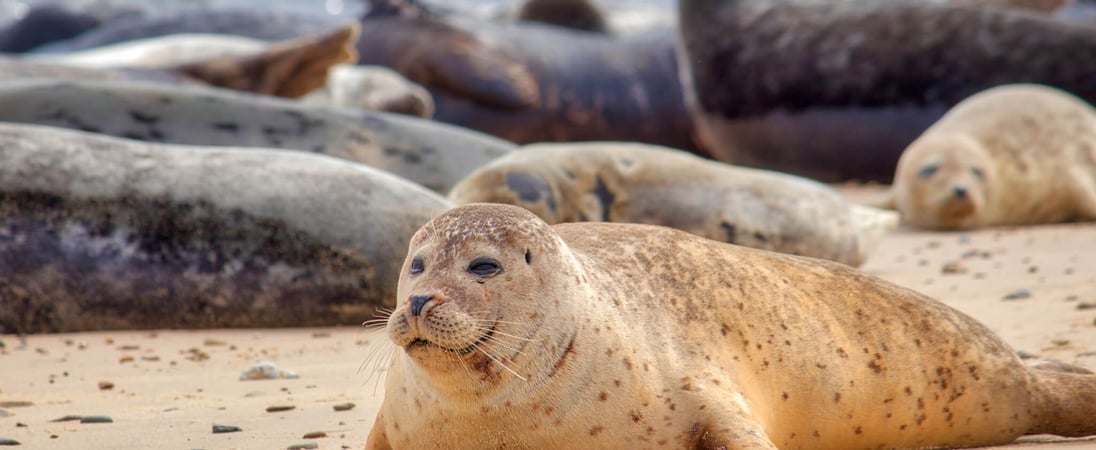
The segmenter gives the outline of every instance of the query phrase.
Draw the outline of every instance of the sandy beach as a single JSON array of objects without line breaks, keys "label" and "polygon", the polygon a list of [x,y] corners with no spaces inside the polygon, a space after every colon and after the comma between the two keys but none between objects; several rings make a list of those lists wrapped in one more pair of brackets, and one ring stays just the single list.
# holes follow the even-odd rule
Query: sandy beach
[{"label": "sandy beach", "polygon": [[[362,448],[383,396],[383,375],[370,352],[379,348],[382,358],[388,341],[355,323],[340,327],[272,330],[191,330],[123,331],[0,337],[0,440],[16,440],[27,449],[121,449],[125,448],[202,449],[235,449],[318,448],[323,449]],[[887,237],[862,269],[891,281],[923,292],[981,320],[1019,351],[1096,370],[1096,223],[996,229],[953,233],[923,232],[903,229]],[[1026,437],[1006,448],[1096,449],[1096,438],[1068,440],[1045,436]],[[269,361],[298,375],[297,379],[239,380],[242,372],[258,361]],[[78,420],[54,421],[67,416],[108,416],[110,423],[82,423]],[[878,188],[845,189],[853,199],[863,200],[879,193]],[[241,431],[213,434],[213,425],[236,426]],[[322,433],[323,437],[305,438],[309,433]]]}]

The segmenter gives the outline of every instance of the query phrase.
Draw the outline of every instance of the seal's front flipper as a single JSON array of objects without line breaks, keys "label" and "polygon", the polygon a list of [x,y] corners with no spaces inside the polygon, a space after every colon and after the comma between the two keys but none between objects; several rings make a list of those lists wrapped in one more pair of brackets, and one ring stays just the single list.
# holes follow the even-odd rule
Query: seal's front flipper
[{"label": "seal's front flipper", "polygon": [[480,104],[510,110],[520,110],[536,108],[540,103],[540,94],[537,82],[527,66],[500,53],[471,36],[461,39],[457,39],[446,42],[438,42],[426,51],[425,75],[429,81],[414,80]]},{"label": "seal's front flipper", "polygon": [[356,47],[361,25],[355,21],[324,35],[299,38],[277,43],[264,52],[244,58],[219,58],[177,66],[175,70],[214,86],[291,98],[297,98],[327,83],[328,70],[335,64],[356,62],[358,57]]},{"label": "seal's front flipper", "polygon": [[740,409],[738,405],[728,402],[721,405],[709,405],[708,411],[710,419],[698,431],[701,435],[695,448],[706,450],[777,450],[778,448],[768,437],[761,425],[748,413]]},{"label": "seal's front flipper", "polygon": [[897,210],[893,189],[889,189],[885,195],[881,197],[868,202],[867,206],[869,206],[880,209],[893,210]]}]

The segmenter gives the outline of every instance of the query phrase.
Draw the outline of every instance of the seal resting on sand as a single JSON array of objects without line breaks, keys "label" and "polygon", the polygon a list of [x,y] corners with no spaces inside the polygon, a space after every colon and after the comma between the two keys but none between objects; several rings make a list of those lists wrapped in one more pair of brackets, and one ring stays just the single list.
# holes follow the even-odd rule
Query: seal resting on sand
[{"label": "seal resting on sand", "polygon": [[412,239],[400,278],[396,309],[387,320],[387,333],[397,347],[388,371],[385,397],[367,443],[366,449],[450,448],[535,448],[846,449],[962,447],[1008,443],[1026,432],[1076,436],[1096,434],[1096,376],[1029,369],[1003,341],[974,319],[930,298],[839,264],[719,243],[668,228],[631,224],[584,223],[549,226],[526,210],[509,205],[475,204],[452,209],[423,226]]},{"label": "seal resting on sand", "polygon": [[981,92],[960,103],[910,145],[898,161],[891,199],[905,221],[916,227],[935,229],[966,229],[998,225],[1026,225],[1078,220],[1096,220],[1096,109],[1067,92],[1045,86],[1017,84],[998,87]]}]

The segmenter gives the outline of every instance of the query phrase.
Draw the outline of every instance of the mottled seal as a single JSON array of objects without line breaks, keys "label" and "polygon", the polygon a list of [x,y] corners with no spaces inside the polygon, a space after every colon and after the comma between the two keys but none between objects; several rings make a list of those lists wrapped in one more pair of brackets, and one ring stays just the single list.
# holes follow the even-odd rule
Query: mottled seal
[{"label": "mottled seal", "polygon": [[716,240],[769,250],[833,260],[854,266],[863,263],[885,234],[898,226],[898,214],[853,204],[826,185],[795,176],[761,170],[736,167],[667,148],[633,143],[579,143],[571,144],[533,144],[493,161],[461,181],[448,194],[455,205],[477,202],[507,203],[525,207],[550,224],[581,221],[627,222],[669,226]]},{"label": "mottled seal", "polygon": [[392,306],[406,242],[419,226],[450,206],[443,198],[415,184],[377,170],[325,156],[280,150],[190,147],[143,143],[64,129],[0,123],[0,333],[126,328],[324,325],[358,323],[377,307]]},{"label": "mottled seal", "polygon": [[388,369],[385,397],[365,448],[556,448],[847,449],[963,447],[1006,443],[1027,432],[1075,436],[1096,434],[1096,376],[1026,368],[1007,344],[976,320],[935,300],[844,265],[720,243],[668,228],[633,224],[587,223],[549,226],[527,210],[507,205],[475,204],[455,208],[428,223],[412,238],[399,282],[397,308],[387,320],[387,334],[397,347]]},{"label": "mottled seal", "polygon": [[903,220],[917,227],[943,229],[961,229],[1000,225],[1023,225],[1078,220],[1096,220],[1096,112],[1091,105],[1061,90],[1039,85],[1018,84],[998,87],[981,92],[961,102],[909,146],[899,160],[892,192],[894,206],[901,212]]},{"label": "mottled seal", "polygon": [[50,53],[28,54],[27,58],[37,61],[85,67],[146,67],[161,68],[221,57],[235,57],[257,53],[265,50],[272,44],[267,41],[233,35],[185,33],[164,36],[145,38],[65,53]]},{"label": "mottled seal", "polygon": [[138,80],[177,84],[204,84],[279,96],[298,97],[325,84],[328,70],[333,65],[355,61],[356,55],[353,45],[358,34],[359,25],[352,23],[323,35],[305,37],[276,43],[257,53],[245,55],[215,57],[156,68],[126,67],[104,68],[74,66],[43,58],[0,58],[0,80],[39,78],[78,80]]},{"label": "mottled seal", "polygon": [[514,145],[496,138],[444,124],[398,115],[305,104],[295,101],[198,86],[185,87],[153,83],[21,81],[0,83],[0,121],[48,125],[82,130],[140,140],[195,145],[221,145],[294,149],[326,154],[369,165],[395,174],[440,192],[447,191],[455,183],[485,163],[511,151]]},{"label": "mottled seal", "polygon": [[1076,62],[1096,60],[1096,27],[1059,21],[1047,14],[999,8],[918,1],[889,2],[834,0],[809,1],[680,0],[679,5],[682,79],[700,137],[714,157],[728,162],[805,175],[828,181],[852,178],[889,182],[902,150],[953,105],[976,92],[1004,83],[1035,82],[1061,87],[1091,101],[1096,97],[1090,66]]},{"label": "mottled seal", "polygon": [[[675,56],[676,30],[664,29],[617,37],[578,31],[537,23],[488,21],[455,14],[444,16],[403,3],[401,8],[377,8],[362,20],[363,29],[358,49],[360,63],[388,66],[429,90],[435,102],[435,120],[485,132],[518,143],[603,140],[644,142],[703,153],[695,142],[692,120],[683,100]],[[395,15],[385,15],[393,9],[401,11]]]}]

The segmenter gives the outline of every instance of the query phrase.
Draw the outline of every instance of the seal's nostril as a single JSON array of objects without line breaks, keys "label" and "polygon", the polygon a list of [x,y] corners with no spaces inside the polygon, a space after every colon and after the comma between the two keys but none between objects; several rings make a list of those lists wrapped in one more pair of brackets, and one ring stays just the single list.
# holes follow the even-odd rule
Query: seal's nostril
[{"label": "seal's nostril", "polygon": [[413,316],[419,316],[423,307],[425,303],[433,299],[433,295],[411,295],[410,298],[410,311]]},{"label": "seal's nostril", "polygon": [[954,186],[953,189],[954,196],[958,198],[965,198],[967,195],[967,190],[965,187],[961,186]]}]

